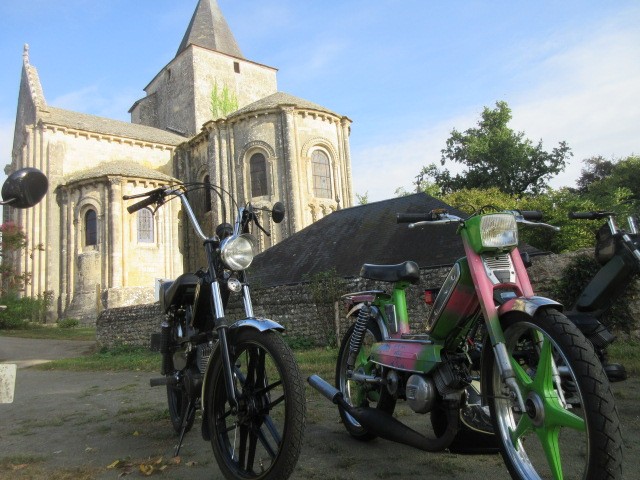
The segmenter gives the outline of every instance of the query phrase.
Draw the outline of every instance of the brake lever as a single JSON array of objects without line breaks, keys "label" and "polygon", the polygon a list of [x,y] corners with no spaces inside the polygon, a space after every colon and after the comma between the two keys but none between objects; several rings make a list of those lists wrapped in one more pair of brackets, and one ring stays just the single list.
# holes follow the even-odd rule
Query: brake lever
[{"label": "brake lever", "polygon": [[270,232],[266,231],[261,225],[256,215],[252,211],[251,216],[252,214],[252,218],[257,227],[268,237],[272,236],[271,235]]}]

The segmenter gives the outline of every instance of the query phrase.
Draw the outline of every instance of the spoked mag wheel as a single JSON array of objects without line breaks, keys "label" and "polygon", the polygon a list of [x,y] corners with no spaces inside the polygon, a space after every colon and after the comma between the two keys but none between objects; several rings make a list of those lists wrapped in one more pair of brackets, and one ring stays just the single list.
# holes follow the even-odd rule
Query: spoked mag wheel
[{"label": "spoked mag wheel", "polygon": [[[350,380],[347,376],[347,362],[349,355],[349,345],[355,324],[348,329],[341,343],[336,366],[335,383],[336,388],[342,392],[345,399],[350,405],[357,407],[368,407],[372,406],[391,414],[395,408],[395,400],[384,388]],[[361,347],[356,359],[355,372],[371,374],[373,365],[367,362],[372,344],[382,340],[382,335],[378,326],[373,320],[369,318]],[[367,441],[377,437],[365,429],[339,405],[339,412],[345,427],[352,437],[360,440]]]},{"label": "spoked mag wheel", "polygon": [[525,314],[513,313],[502,321],[507,348],[518,385],[523,397],[525,408],[524,413],[502,380],[490,344],[485,343],[486,355],[482,368],[483,389],[486,389],[496,434],[501,440],[501,452],[511,477],[521,479],[607,479],[622,478],[622,442],[618,416],[608,381],[591,345],[565,316],[554,310],[539,310],[533,319]]},{"label": "spoked mag wheel", "polygon": [[206,412],[214,455],[224,476],[229,479],[258,479],[279,480],[288,478],[294,469],[300,452],[304,428],[305,408],[304,385],[292,352],[277,333],[247,329],[237,333],[230,342],[231,363],[233,367],[233,379],[238,397],[238,409],[233,409],[228,400],[223,369],[219,353],[211,367],[213,371],[207,381],[206,396]]}]

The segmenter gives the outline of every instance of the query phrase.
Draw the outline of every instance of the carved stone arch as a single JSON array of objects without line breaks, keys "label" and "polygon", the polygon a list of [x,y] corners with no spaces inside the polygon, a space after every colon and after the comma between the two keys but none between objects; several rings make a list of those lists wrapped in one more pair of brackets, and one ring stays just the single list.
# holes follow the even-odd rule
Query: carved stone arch
[{"label": "carved stone arch", "polygon": [[[99,198],[97,198],[92,195],[85,195],[79,199],[79,200],[75,207],[74,218],[74,224],[76,231],[76,236],[80,241],[80,245],[82,249],[88,248],[91,249],[96,249],[102,242],[104,240],[101,235],[101,223],[104,222],[104,212],[103,205]],[[95,235],[96,236],[95,243],[87,244],[86,241],[86,217],[90,210],[94,211],[96,216]]]},{"label": "carved stone arch", "polygon": [[259,151],[263,151],[267,154],[265,156],[268,162],[277,156],[274,149],[269,143],[259,140],[255,140],[257,141],[252,141],[243,146],[237,158],[237,163],[240,164],[245,163],[247,159],[247,155],[254,150]]},{"label": "carved stone arch", "polygon": [[309,158],[311,150],[315,148],[320,147],[328,151],[330,157],[333,162],[338,162],[338,154],[336,149],[330,141],[325,138],[321,137],[316,137],[309,140],[303,145],[301,153],[303,158]]},{"label": "carved stone arch", "polygon": [[261,176],[265,181],[261,185],[266,185],[266,189],[262,195],[253,198],[264,198],[274,194],[274,160],[276,156],[275,150],[271,145],[263,141],[257,140],[247,143],[242,149],[238,157],[238,170],[242,172],[242,180],[244,184],[244,191],[248,196],[252,195],[252,177],[250,161],[253,156],[259,153],[263,155],[265,163],[263,173]]}]

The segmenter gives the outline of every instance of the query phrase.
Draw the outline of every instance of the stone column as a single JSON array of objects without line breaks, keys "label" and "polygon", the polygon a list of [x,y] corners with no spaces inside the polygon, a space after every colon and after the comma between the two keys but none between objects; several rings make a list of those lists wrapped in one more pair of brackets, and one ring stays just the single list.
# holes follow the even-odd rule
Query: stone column
[{"label": "stone column", "polygon": [[346,117],[342,117],[341,121],[342,129],[342,143],[344,171],[343,193],[342,206],[344,208],[353,206],[353,184],[351,167],[350,148],[349,135],[350,137],[350,127],[351,121]]},{"label": "stone column", "polygon": [[104,288],[121,288],[123,285],[123,262],[124,256],[123,247],[123,230],[122,226],[123,220],[122,189],[122,181],[120,177],[108,178],[108,186],[109,190],[108,195],[110,208],[109,209],[109,217],[107,220],[109,228],[108,234],[109,238],[109,246],[108,250],[110,258],[110,270],[108,273],[108,284]]},{"label": "stone column", "polygon": [[301,220],[302,210],[300,203],[302,195],[300,190],[298,166],[298,160],[295,147],[296,143],[295,132],[294,112],[295,106],[281,106],[283,122],[282,121],[283,133],[284,164],[286,179],[285,184],[287,190],[285,194],[289,208],[289,234],[296,232],[302,228]]}]

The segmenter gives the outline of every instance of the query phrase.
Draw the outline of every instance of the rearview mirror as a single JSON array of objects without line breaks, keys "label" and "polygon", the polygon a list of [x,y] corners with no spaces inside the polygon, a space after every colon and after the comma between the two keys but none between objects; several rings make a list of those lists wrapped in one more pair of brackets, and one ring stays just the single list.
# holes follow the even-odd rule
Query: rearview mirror
[{"label": "rearview mirror", "polygon": [[1,193],[3,201],[0,204],[22,209],[32,207],[41,201],[48,189],[48,179],[40,170],[30,167],[17,170],[8,176],[2,187]]},{"label": "rearview mirror", "polygon": [[273,205],[272,212],[272,218],[275,224],[276,223],[280,223],[284,219],[285,213],[285,208],[283,203],[281,202],[277,202]]}]

